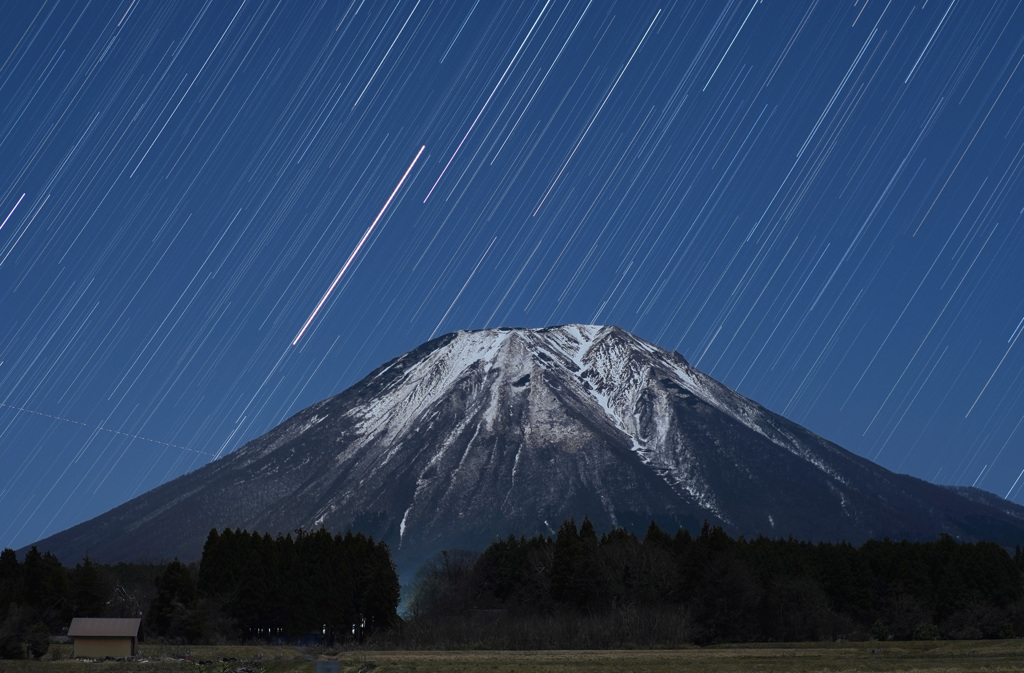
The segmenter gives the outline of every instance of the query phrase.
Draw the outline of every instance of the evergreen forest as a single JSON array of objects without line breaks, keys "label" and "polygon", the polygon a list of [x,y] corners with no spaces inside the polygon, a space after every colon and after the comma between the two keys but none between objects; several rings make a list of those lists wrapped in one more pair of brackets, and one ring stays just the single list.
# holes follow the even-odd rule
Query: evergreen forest
[{"label": "evergreen forest", "polygon": [[199,563],[187,565],[176,559],[166,564],[121,563],[107,567],[86,557],[72,569],[65,569],[54,555],[31,548],[20,563],[14,550],[6,549],[0,554],[0,658],[40,657],[47,651],[51,635],[66,633],[72,617],[143,617],[140,638],[183,643],[280,642],[316,642],[334,645],[366,639],[397,624],[400,587],[388,546],[360,534],[332,535],[324,530],[272,537],[268,534],[228,529],[210,532]]},{"label": "evergreen forest", "polygon": [[358,533],[332,534],[324,530],[275,536],[231,529],[210,532],[199,563],[100,564],[87,558],[67,569],[51,554],[31,548],[21,561],[10,548],[0,553],[0,658],[41,657],[54,637],[66,632],[72,617],[142,617],[141,639],[184,644],[270,642],[396,648],[579,649],[686,646],[731,642],[972,639],[1024,637],[1024,552],[985,542],[962,543],[945,536],[930,542],[871,540],[857,547],[847,543],[811,543],[792,539],[734,538],[707,523],[695,536],[684,528],[671,535],[652,522],[642,538],[620,528],[598,535],[589,519],[578,526],[572,518],[563,522],[555,536],[499,538],[483,551],[446,550],[425,564],[405,590],[403,617],[399,617],[400,586],[388,546]]},{"label": "evergreen forest", "polygon": [[652,522],[643,539],[621,528],[598,536],[590,521],[563,521],[555,537],[509,538],[492,543],[483,553],[444,552],[420,570],[412,587],[404,638],[408,647],[461,646],[513,649],[651,647],[736,642],[1009,638],[1024,636],[1024,553],[987,542],[959,543],[946,535],[933,542],[869,541],[858,547],[845,543],[811,543],[788,539],[733,539],[720,528],[705,525],[696,537],[683,528],[671,536]]}]

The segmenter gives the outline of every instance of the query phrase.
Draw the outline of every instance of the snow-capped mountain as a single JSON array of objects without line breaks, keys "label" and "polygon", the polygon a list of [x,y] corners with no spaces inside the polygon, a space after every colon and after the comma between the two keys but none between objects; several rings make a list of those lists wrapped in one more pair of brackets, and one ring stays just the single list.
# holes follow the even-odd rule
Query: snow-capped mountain
[{"label": "snow-capped mountain", "polygon": [[872,537],[931,539],[943,532],[962,539],[988,539],[1006,544],[1024,542],[1024,508],[989,497],[973,497],[886,470],[769,411],[688,365],[685,359],[613,326],[572,325],[540,329],[499,329],[447,334],[387,363],[344,392],[313,405],[229,455],[147,493],[103,515],[38,543],[72,564],[85,553],[98,560],[197,558],[210,528],[237,527],[274,533],[300,528],[355,529],[388,541],[399,564],[408,568],[442,548],[481,548],[496,537],[552,532],[564,518],[588,516],[599,530],[621,525],[642,531],[653,518],[670,531],[681,525],[696,531],[705,520],[736,534],[859,541]]}]

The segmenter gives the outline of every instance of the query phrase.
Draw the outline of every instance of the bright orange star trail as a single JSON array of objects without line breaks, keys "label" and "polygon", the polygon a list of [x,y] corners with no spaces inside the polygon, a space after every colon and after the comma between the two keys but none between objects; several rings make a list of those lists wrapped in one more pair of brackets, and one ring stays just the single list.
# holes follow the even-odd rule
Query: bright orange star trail
[{"label": "bright orange star trail", "polygon": [[299,341],[335,288],[382,217],[415,165],[426,146],[422,146],[370,226],[366,230],[331,284],[291,343],[292,347],[297,345]]}]

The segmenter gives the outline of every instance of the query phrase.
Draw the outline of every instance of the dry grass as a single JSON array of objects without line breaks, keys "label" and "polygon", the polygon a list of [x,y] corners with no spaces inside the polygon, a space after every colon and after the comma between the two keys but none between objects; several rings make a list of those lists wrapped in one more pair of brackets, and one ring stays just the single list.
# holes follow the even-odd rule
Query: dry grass
[{"label": "dry grass", "polygon": [[452,652],[370,652],[339,655],[343,671],[354,673],[366,662],[377,664],[374,673],[432,673],[436,671],[458,671],[468,673],[517,673],[521,672],[566,673],[574,672],[615,673],[630,671],[656,673],[734,673],[754,671],[817,672],[933,671],[938,672],[989,671],[1024,671],[1024,641],[995,641],[962,643],[905,643],[830,645],[731,646],[699,649],[614,651]]},{"label": "dry grass", "polygon": [[68,646],[55,647],[42,661],[0,661],[0,671],[36,673],[298,673],[314,673],[316,660],[337,659],[344,673],[429,673],[441,672],[482,673],[623,673],[627,672],[662,673],[817,672],[848,673],[901,671],[946,673],[974,671],[1005,672],[1024,670],[1024,640],[943,642],[755,645],[665,650],[573,651],[366,651],[318,652],[295,647],[248,646],[196,646],[187,651],[184,647],[143,645],[141,660],[93,662],[70,659]]}]

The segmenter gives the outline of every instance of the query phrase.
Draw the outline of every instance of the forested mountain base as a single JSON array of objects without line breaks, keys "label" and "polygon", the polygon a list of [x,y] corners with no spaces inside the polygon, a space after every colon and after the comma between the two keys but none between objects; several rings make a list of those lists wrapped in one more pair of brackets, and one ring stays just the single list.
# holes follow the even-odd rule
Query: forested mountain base
[{"label": "forested mountain base", "polygon": [[301,639],[313,636],[328,644],[343,643],[348,640],[361,640],[367,635],[396,624],[400,587],[388,546],[360,534],[332,535],[323,529],[313,533],[298,531],[294,540],[290,535],[275,538],[226,529],[219,535],[216,530],[210,532],[199,567],[197,592],[219,607],[219,611],[233,622],[236,634],[244,639]]},{"label": "forested mountain base", "polygon": [[66,570],[55,556],[32,547],[21,563],[12,549],[0,553],[0,659],[39,658],[47,652],[51,635],[66,634],[72,617],[143,617],[140,640],[184,643],[269,642],[311,641],[331,645],[360,640],[397,624],[400,587],[387,545],[360,534],[332,535],[324,530],[275,537],[226,528],[222,533],[211,530],[200,563],[188,565],[176,560],[166,564],[120,564],[105,567],[86,558],[73,569]]},{"label": "forested mountain base", "polygon": [[142,641],[186,644],[246,642],[373,646],[390,649],[595,649],[707,645],[712,643],[1010,638],[1024,636],[1024,552],[989,543],[959,543],[948,537],[925,543],[870,541],[860,546],[787,540],[730,538],[721,528],[705,526],[695,538],[683,528],[672,537],[652,523],[643,539],[619,528],[599,537],[590,522],[563,521],[556,537],[510,538],[493,543],[481,553],[449,550],[420,570],[409,594],[407,619],[398,619],[399,584],[387,545],[359,534],[333,535],[323,530],[275,537],[237,530],[210,531],[200,563],[98,565],[87,558],[68,571],[50,554],[31,549],[21,563],[10,549],[0,554],[0,658],[40,657],[47,652],[50,635],[65,632],[72,616],[143,617]]},{"label": "forested mountain base", "polygon": [[614,530],[599,538],[588,520],[579,527],[571,519],[562,524],[556,538],[513,538],[491,544],[483,553],[445,552],[418,573],[402,638],[406,647],[471,647],[521,649],[639,647],[759,641],[882,640],[1005,638],[1024,635],[1024,555],[1018,547],[1014,556],[992,543],[958,543],[947,536],[929,543],[870,541],[861,546],[766,539],[732,539],[719,528],[705,527],[695,539],[684,529],[671,537],[652,523],[643,540],[624,530]]}]

